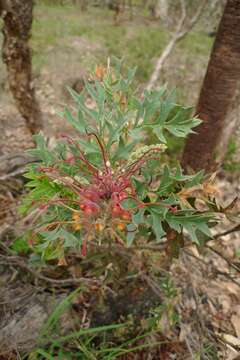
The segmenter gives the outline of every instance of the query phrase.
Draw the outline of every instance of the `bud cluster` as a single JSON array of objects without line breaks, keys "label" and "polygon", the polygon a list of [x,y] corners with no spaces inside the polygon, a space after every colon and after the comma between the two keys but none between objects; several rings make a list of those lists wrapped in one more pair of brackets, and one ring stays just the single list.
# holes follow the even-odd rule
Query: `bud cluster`
[{"label": "bud cluster", "polygon": [[151,144],[153,145],[149,145],[143,146],[139,148],[134,152],[131,155],[128,162],[128,165],[132,164],[132,163],[142,159],[143,157],[145,161],[146,160],[150,158],[154,154],[156,154],[160,152],[164,152],[166,150],[167,146],[164,144]]}]

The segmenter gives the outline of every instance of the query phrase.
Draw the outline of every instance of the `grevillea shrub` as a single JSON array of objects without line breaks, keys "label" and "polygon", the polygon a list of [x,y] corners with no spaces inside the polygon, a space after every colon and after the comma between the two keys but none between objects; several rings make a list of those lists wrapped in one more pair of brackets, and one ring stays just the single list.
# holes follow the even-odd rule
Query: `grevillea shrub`
[{"label": "grevillea shrub", "polygon": [[209,223],[213,217],[213,213],[209,211],[213,192],[211,181],[206,182],[202,171],[192,175],[184,175],[180,165],[173,167],[169,165],[166,154],[169,135],[184,138],[201,122],[196,117],[192,117],[190,108],[181,106],[175,103],[173,94],[169,94],[165,88],[145,93],[139,96],[133,82],[135,70],[123,71],[121,62],[117,61],[114,66],[97,66],[81,93],[69,90],[77,106],[69,111],[67,107],[61,115],[76,129],[74,136],[63,134],[59,138],[54,149],[49,150],[42,135],[35,136],[36,148],[28,152],[41,160],[29,166],[25,176],[30,180],[27,185],[31,190],[26,197],[21,207],[22,212],[31,212],[31,226],[26,235],[31,248],[46,260],[58,259],[59,264],[65,264],[68,254],[76,254],[85,258],[91,250],[101,246],[108,248],[114,244],[120,247],[154,246],[158,243],[166,244],[169,254],[176,251],[187,239],[197,244],[207,237],[211,237]]}]

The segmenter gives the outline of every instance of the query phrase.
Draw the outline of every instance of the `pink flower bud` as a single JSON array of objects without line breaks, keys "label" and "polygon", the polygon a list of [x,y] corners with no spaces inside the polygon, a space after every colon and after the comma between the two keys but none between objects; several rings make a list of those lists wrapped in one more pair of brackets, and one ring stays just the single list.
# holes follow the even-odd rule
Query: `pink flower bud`
[{"label": "pink flower bud", "polygon": [[33,239],[31,237],[29,240],[28,238],[28,243],[29,247],[33,247],[34,243]]},{"label": "pink flower bud", "polygon": [[47,204],[41,204],[39,207],[40,210],[44,210],[48,208],[50,206]]},{"label": "pink flower bud", "polygon": [[170,210],[174,215],[176,213],[178,209],[177,210],[177,206],[170,206]]}]

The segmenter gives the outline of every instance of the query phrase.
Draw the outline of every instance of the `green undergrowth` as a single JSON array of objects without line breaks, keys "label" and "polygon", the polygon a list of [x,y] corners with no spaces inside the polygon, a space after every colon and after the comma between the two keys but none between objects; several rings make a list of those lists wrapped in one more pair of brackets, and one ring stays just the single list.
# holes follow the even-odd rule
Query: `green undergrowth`
[{"label": "green undergrowth", "polygon": [[[134,77],[136,69],[126,67],[122,61],[114,58],[107,61],[107,66],[97,65],[90,74],[81,93],[69,89],[75,103],[75,109],[66,107],[61,114],[75,129],[75,138],[63,133],[57,140],[54,147],[50,150],[42,134],[35,135],[36,147],[27,152],[40,160],[29,165],[25,176],[28,180],[25,187],[31,189],[25,196],[19,209],[22,216],[29,214],[29,224],[24,235],[12,243],[12,251],[28,257],[28,265],[40,272],[47,271],[57,277],[49,279],[51,283],[61,278],[61,284],[76,280],[83,285],[74,291],[61,302],[45,324],[40,336],[37,347],[26,359],[107,359],[123,358],[129,353],[139,352],[143,359],[149,351],[155,355],[165,351],[169,354],[176,354],[176,342],[181,350],[187,351],[185,342],[180,342],[178,337],[181,319],[177,305],[180,297],[174,282],[174,274],[170,273],[171,266],[181,255],[184,248],[191,244],[202,251],[206,243],[212,239],[212,227],[216,225],[218,212],[227,214],[228,208],[220,207],[215,198],[214,177],[207,176],[201,171],[194,174],[184,174],[180,164],[174,163],[165,152],[173,139],[185,139],[202,121],[192,115],[192,108],[177,104],[174,92],[170,92],[165,88],[139,93]],[[67,327],[61,325],[63,319],[68,319]],[[95,106],[89,108],[89,97]]]},{"label": "green undergrowth", "polygon": [[[117,26],[113,25],[113,11],[90,6],[87,12],[81,12],[80,8],[66,2],[64,6],[46,1],[38,1],[35,8],[35,14],[32,35],[33,61],[35,74],[40,73],[43,67],[50,71],[58,71],[54,64],[56,56],[63,61],[56,65],[61,73],[64,69],[64,62],[72,68],[76,67],[76,77],[79,69],[89,70],[93,63],[105,61],[107,56],[123,57],[130,66],[137,66],[136,79],[136,84],[142,84],[148,81],[153,70],[155,60],[160,54],[170,38],[170,30],[159,23],[150,21],[148,17],[136,14],[131,22],[126,14]],[[168,78],[171,86],[177,86],[176,94],[178,101],[192,105],[193,100],[189,96],[189,85],[184,85],[183,80],[189,77],[198,77],[198,63],[208,56],[213,40],[199,27],[192,31],[187,37],[176,46],[177,66],[164,71],[163,82]],[[184,142],[174,139],[170,143],[168,152],[173,159],[179,159]],[[90,47],[85,48],[87,42]]]},{"label": "green undergrowth", "polygon": [[[171,328],[177,325],[179,317],[173,306],[177,293],[172,282],[169,277],[165,277],[162,282],[161,288],[165,299],[160,306],[152,307],[146,315],[141,318],[138,318],[132,314],[116,323],[94,327],[79,328],[79,321],[77,313],[73,316],[71,311],[73,304],[84,298],[86,289],[82,286],[73,291],[63,300],[59,303],[46,322],[42,329],[35,348],[31,352],[24,355],[22,359],[29,360],[78,359],[91,360],[103,360],[124,359],[127,354],[141,354],[144,358],[149,352],[153,353],[171,344],[170,340],[163,336],[162,331],[167,319]],[[71,318],[71,328],[63,332],[63,316]]]},{"label": "green undergrowth", "polygon": [[[142,18],[137,14],[131,22],[125,14],[124,20],[115,26],[113,20],[113,12],[106,8],[102,9],[101,8],[89,7],[88,11],[83,13],[78,7],[68,4],[62,6],[59,4],[42,3],[38,2],[35,9],[35,14],[33,26],[33,36],[32,43],[34,56],[33,60],[36,67],[40,66],[47,63],[47,59],[44,60],[44,55],[46,55],[51,47],[58,47],[64,51],[71,41],[71,37],[83,37],[103,48],[103,55],[99,54],[99,60],[106,57],[106,53],[111,56],[124,57],[130,66],[138,65],[137,79],[141,82],[147,81],[153,69],[154,64],[153,59],[158,57],[170,37],[170,31],[160,24],[151,21],[147,18]],[[188,53],[189,61],[195,61],[196,54],[199,56],[208,56],[212,41],[202,30],[198,30],[192,33],[182,42],[178,46],[180,50]],[[74,52],[82,51],[76,48]]]},{"label": "green undergrowth", "polygon": [[[34,135],[36,147],[27,152],[39,160],[28,165],[25,175],[27,191],[19,208],[21,214],[28,217],[28,225],[24,234],[16,239],[10,249],[19,255],[32,276],[37,273],[40,282],[47,282],[56,287],[65,298],[56,308],[43,327],[36,347],[31,354],[26,354],[25,359],[31,360],[74,359],[98,360],[125,359],[127,354],[139,353],[144,360],[150,351],[155,357],[163,353],[179,355],[179,351],[188,352],[186,341],[179,341],[179,332],[183,324],[179,310],[180,286],[175,285],[175,272],[169,271],[181,256],[182,252],[191,245],[203,253],[205,245],[213,239],[212,229],[220,219],[219,214],[232,217],[232,205],[224,207],[217,202],[214,176],[205,175],[203,171],[193,174],[184,174],[180,164],[168,159],[167,148],[175,139],[184,140],[202,121],[192,115],[192,108],[177,104],[174,92],[169,92],[166,87],[141,93],[134,80],[136,69],[126,67],[122,61],[112,57],[105,66],[97,64],[89,76],[81,93],[69,89],[75,103],[75,108],[66,107],[60,115],[75,128],[75,137],[62,133],[50,150],[43,134]],[[199,348],[203,346],[208,338],[204,336]],[[212,351],[211,344],[206,344],[206,351]],[[77,282],[81,287],[74,291]]]}]

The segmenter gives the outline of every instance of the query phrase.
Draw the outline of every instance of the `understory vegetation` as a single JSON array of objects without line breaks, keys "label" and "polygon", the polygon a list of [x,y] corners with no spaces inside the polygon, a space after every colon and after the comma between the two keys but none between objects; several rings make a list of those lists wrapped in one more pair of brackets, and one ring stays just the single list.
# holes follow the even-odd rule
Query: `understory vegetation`
[{"label": "understory vegetation", "polygon": [[[109,54],[120,58],[124,57],[126,62],[132,67],[138,65],[136,77],[138,81],[142,83],[149,79],[154,66],[152,59],[158,56],[168,41],[170,36],[170,31],[166,27],[162,26],[155,22],[139,16],[132,22],[127,18],[116,26],[113,25],[112,12],[106,9],[93,8],[89,8],[88,12],[84,13],[77,11],[75,6],[69,4],[64,6],[49,3],[45,5],[41,3],[35,9],[36,16],[33,25],[33,32],[32,45],[34,50],[33,55],[33,64],[38,69],[47,64],[46,54],[48,54],[52,47],[58,46],[59,51],[70,51],[71,47],[71,40],[75,37],[83,37],[99,47],[95,54],[98,61],[104,61]],[[211,48],[212,40],[202,28],[201,28],[192,33],[179,45],[181,49],[187,56],[188,66],[193,66],[196,56],[202,57],[208,54]],[[93,66],[96,61],[91,51],[88,53],[79,53],[77,59],[82,66],[86,66],[90,71],[89,64]],[[178,71],[189,71],[180,68]],[[75,48],[76,54],[79,52]],[[173,84],[178,88],[177,84]]]},{"label": "understory vegetation", "polygon": [[[39,345],[28,355],[27,359],[51,359],[55,358],[84,359],[125,359],[128,353],[137,353],[140,358],[149,351],[154,354],[169,354],[179,351],[179,355],[189,350],[185,340],[177,340],[182,324],[178,303],[182,289],[176,285],[172,265],[185,249],[195,246],[202,252],[208,241],[212,239],[211,229],[218,223],[220,214],[228,216],[230,206],[223,208],[215,199],[217,191],[214,185],[214,176],[205,176],[202,171],[191,175],[185,175],[178,164],[172,165],[166,153],[169,135],[184,138],[201,122],[191,115],[193,109],[176,104],[175,97],[164,88],[139,95],[134,84],[135,69],[125,69],[121,61],[115,59],[112,66],[109,59],[107,66],[98,65],[80,94],[69,88],[76,105],[70,110],[66,107],[61,115],[75,128],[79,135],[72,137],[63,133],[53,148],[49,150],[42,135],[35,135],[37,147],[28,152],[39,160],[28,167],[26,175],[29,191],[20,207],[20,212],[27,217],[30,224],[26,233],[13,244],[12,250],[27,255],[29,266],[38,274],[51,268],[53,283],[73,286],[73,291],[61,301],[47,321],[38,340]],[[212,354],[214,359],[217,351],[216,344],[205,335],[201,343],[200,354]]]},{"label": "understory vegetation", "polygon": [[[6,2],[0,0],[2,60],[0,67],[0,131],[4,138],[0,148],[0,360],[204,360],[238,360],[240,348],[240,281],[240,231],[238,108],[238,57],[240,49],[235,49],[238,23],[231,25],[239,18],[240,8],[236,0],[201,1],[193,0],[37,0],[10,0]],[[216,30],[218,21],[226,31]]]}]

